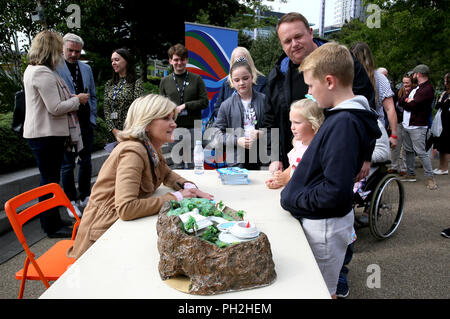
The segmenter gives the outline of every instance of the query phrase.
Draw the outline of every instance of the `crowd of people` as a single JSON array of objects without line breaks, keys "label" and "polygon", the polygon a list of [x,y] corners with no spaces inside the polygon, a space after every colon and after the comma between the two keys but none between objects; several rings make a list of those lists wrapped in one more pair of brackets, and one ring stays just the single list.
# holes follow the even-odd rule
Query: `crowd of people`
[{"label": "crowd of people", "polygon": [[[438,189],[434,176],[448,174],[450,73],[444,77],[445,89],[435,106],[442,114],[442,133],[432,140],[440,156],[439,168],[432,170],[429,131],[434,95],[429,68],[421,63],[405,75],[398,93],[390,84],[385,69],[377,69],[371,50],[366,43],[357,43],[350,49],[336,43],[315,38],[306,18],[298,13],[288,13],[279,20],[276,29],[283,53],[267,77],[258,71],[247,48],[238,47],[232,52],[228,79],[224,81],[214,108],[214,143],[235,148],[234,156],[227,156],[227,165],[259,170],[263,164],[257,149],[263,147],[271,152],[269,170],[273,174],[266,182],[268,189],[283,188],[279,204],[301,223],[331,296],[344,298],[350,293],[346,278],[355,240],[353,198],[354,184],[371,174],[371,163],[391,161],[390,173],[399,174],[404,181],[415,181],[415,156],[422,162],[428,190]],[[97,114],[97,96],[91,67],[79,61],[84,44],[80,37],[70,33],[62,37],[57,32],[43,31],[34,37],[29,54],[29,64],[24,74],[26,113],[23,136],[28,142],[36,158],[41,177],[40,185],[62,180],[64,190],[81,218],[81,223],[73,245],[67,254],[78,259],[117,219],[130,220],[158,213],[165,201],[194,197],[212,198],[211,194],[199,190],[193,181],[187,181],[169,168],[162,153],[163,144],[170,144],[173,151],[181,151],[181,160],[174,168],[193,168],[192,153],[194,142],[202,133],[195,130],[195,121],[201,120],[201,111],[208,107],[209,102],[205,84],[201,77],[187,70],[188,50],[181,44],[172,45],[167,54],[174,72],[160,80],[159,94],[143,95],[143,81],[138,78],[131,53],[124,47],[113,51],[111,57],[113,76],[105,85],[104,104],[105,118],[109,132],[107,148],[111,153],[103,165],[92,189],[90,180],[92,169],[91,158],[93,138]],[[41,214],[41,225],[49,237],[70,237],[72,231],[56,210]],[[162,183],[174,191],[158,196],[153,194]],[[78,162],[78,192],[75,186],[74,169]],[[272,129],[278,130],[277,141],[272,145]],[[184,130],[180,137],[175,134],[177,126]],[[175,148],[181,141],[186,146],[179,150]],[[441,233],[449,238],[449,229]]]}]

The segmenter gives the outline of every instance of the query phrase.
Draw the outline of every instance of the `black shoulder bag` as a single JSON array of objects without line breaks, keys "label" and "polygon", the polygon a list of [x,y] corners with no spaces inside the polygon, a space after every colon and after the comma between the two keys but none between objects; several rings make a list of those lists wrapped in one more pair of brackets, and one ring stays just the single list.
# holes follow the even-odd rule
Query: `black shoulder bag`
[{"label": "black shoulder bag", "polygon": [[23,129],[25,117],[25,96],[24,89],[20,91],[16,92],[15,97],[13,116],[11,127],[13,131],[21,136],[23,135]]}]

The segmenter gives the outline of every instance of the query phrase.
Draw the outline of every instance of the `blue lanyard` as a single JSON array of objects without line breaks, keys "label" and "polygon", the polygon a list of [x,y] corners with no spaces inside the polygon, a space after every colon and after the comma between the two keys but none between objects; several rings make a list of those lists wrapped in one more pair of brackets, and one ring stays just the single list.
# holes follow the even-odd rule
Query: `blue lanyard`
[{"label": "blue lanyard", "polygon": [[117,94],[121,91],[123,87],[126,82],[126,81],[124,78],[121,83],[120,87],[117,87],[117,85],[114,85],[113,90],[113,101],[117,100],[116,99]]},{"label": "blue lanyard", "polygon": [[182,91],[180,89],[177,82],[175,77],[175,73],[172,73],[174,82],[175,82],[176,88],[180,96],[180,105],[184,103],[184,91],[187,84],[188,72],[187,70],[186,73],[183,83]]},{"label": "blue lanyard", "polygon": [[73,72],[70,72],[74,88],[75,92],[77,89],[77,85],[79,73],[79,67],[77,62],[75,65],[75,79],[74,77],[72,73]]}]

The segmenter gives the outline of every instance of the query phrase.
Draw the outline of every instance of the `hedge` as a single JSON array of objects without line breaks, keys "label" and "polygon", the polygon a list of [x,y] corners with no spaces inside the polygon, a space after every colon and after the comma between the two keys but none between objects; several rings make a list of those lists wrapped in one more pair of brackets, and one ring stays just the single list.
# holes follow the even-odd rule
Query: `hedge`
[{"label": "hedge", "polygon": [[[15,133],[11,130],[12,112],[8,112],[4,113],[0,112],[0,174],[3,174],[16,171],[22,169],[36,166],[36,162],[31,150],[26,141],[20,136]],[[94,131],[94,136],[93,151],[102,150],[106,143],[107,143],[108,131],[106,124],[103,118],[104,114],[103,107],[104,84],[96,87],[98,101],[97,110],[97,125]],[[148,82],[144,82],[144,91],[146,94],[151,93],[159,94],[159,85],[160,79],[153,77]]]},{"label": "hedge", "polygon": [[[4,114],[0,114],[0,174],[3,174],[13,172],[22,169],[36,166],[36,162],[33,154],[25,139],[15,133],[11,130],[12,112],[9,112]],[[97,126],[94,132],[94,137],[93,152],[102,149],[106,143],[108,130],[105,121],[101,118],[97,116]]]}]

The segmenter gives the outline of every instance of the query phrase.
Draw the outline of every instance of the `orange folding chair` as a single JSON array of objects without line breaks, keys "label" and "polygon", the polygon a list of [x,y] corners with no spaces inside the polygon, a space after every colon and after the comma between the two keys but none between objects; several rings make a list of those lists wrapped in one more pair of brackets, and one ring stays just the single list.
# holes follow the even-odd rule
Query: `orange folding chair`
[{"label": "orange folding chair", "polygon": [[[18,239],[22,245],[27,255],[24,265],[24,268],[18,271],[15,276],[17,280],[21,280],[21,284],[18,298],[22,300],[26,280],[41,280],[47,289],[49,286],[49,281],[55,281],[66,271],[69,266],[75,262],[75,259],[67,257],[66,253],[68,249],[73,243],[80,220],[75,212],[74,208],[64,192],[59,185],[55,183],[51,183],[28,191],[16,196],[5,203],[5,209],[7,216]],[[74,226],[71,240],[62,240],[58,242],[41,256],[37,260],[28,246],[22,228],[23,225],[32,218],[48,210],[60,206],[68,207],[76,218],[76,222]],[[30,206],[17,214],[17,209],[23,205],[42,196],[52,194],[54,196]]]}]

